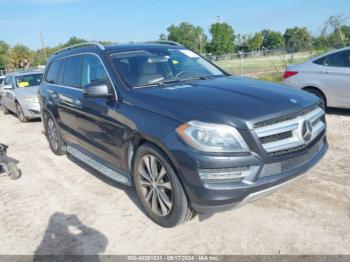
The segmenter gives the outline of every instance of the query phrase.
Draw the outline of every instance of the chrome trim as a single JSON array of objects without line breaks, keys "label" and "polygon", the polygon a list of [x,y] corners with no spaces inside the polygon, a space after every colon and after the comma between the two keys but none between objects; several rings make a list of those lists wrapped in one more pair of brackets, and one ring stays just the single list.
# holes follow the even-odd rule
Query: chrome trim
[{"label": "chrome trim", "polygon": [[[56,61],[70,57],[82,55],[93,55],[97,57],[100,61],[104,69],[113,88],[117,102],[118,100],[118,94],[114,84],[110,76],[104,63],[100,57],[100,56],[95,53],[91,52],[81,52],[83,53],[74,54],[65,56],[58,58],[51,63],[50,62],[50,67],[52,63]],[[84,92],[84,90],[83,88],[79,88],[67,86],[65,86],[54,84],[48,83],[46,80],[46,76],[47,72],[46,71],[43,75],[45,76],[42,81],[46,83],[45,84],[53,86],[56,86],[69,89],[76,90],[83,92]],[[49,70],[49,67],[48,68]]]},{"label": "chrome trim", "polygon": [[97,42],[86,42],[77,44],[64,48],[63,48],[55,52],[54,55],[58,55],[57,54],[67,50],[69,50],[80,47],[87,46],[95,46],[101,49],[101,50],[105,50],[105,47],[101,44]]},{"label": "chrome trim", "polygon": [[67,145],[67,152],[71,155],[78,159],[102,174],[117,182],[130,186],[131,184],[130,179],[114,170],[113,170],[100,162],[91,158],[91,157],[83,153],[77,149],[71,146]]},{"label": "chrome trim", "polygon": [[250,203],[267,196],[275,192],[293,182],[300,179],[301,178],[306,174],[304,172],[304,174],[299,176],[295,178],[285,182],[269,188],[253,193],[244,198],[239,204],[234,207],[234,209],[238,208]]},{"label": "chrome trim", "polygon": [[[262,144],[263,148],[269,153],[275,152],[300,146],[306,145],[313,141],[316,137],[326,129],[326,125],[321,119],[325,114],[324,110],[320,108],[316,108],[316,109],[304,115],[288,120],[267,126],[262,127],[254,129],[254,131],[259,138],[275,135],[286,132],[291,131],[293,137],[268,143]],[[302,125],[306,120],[312,124],[312,135],[309,141],[305,141],[302,136]]]}]

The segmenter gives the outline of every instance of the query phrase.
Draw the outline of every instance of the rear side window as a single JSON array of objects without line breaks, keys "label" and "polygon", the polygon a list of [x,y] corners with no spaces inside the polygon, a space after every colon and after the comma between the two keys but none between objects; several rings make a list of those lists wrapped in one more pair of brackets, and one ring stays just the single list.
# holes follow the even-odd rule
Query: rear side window
[{"label": "rear side window", "polygon": [[350,67],[350,50],[345,50],[347,51],[343,51],[332,54],[324,57],[324,64],[325,66],[336,67]]},{"label": "rear side window", "polygon": [[10,85],[11,81],[11,76],[7,76],[4,81],[4,85]]},{"label": "rear side window", "polygon": [[81,56],[73,56],[65,59],[64,67],[63,78],[62,84],[65,86],[72,87],[80,88],[80,70],[81,60]]},{"label": "rear side window", "polygon": [[326,65],[324,63],[325,57],[321,57],[323,58],[320,58],[314,61],[313,63],[317,64],[318,65]]},{"label": "rear side window", "polygon": [[82,74],[82,87],[84,87],[91,84],[99,82],[102,82],[108,85],[109,82],[107,74],[99,58],[94,55],[84,55],[83,59]]},{"label": "rear side window", "polygon": [[58,79],[59,73],[61,62],[62,61],[58,60],[50,64],[48,71],[46,75],[45,81],[48,83],[53,84],[58,84]]}]

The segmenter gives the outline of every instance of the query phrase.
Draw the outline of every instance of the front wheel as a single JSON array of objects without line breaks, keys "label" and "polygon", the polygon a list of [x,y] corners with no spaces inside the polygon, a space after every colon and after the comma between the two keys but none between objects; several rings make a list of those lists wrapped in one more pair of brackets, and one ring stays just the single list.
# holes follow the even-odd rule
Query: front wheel
[{"label": "front wheel", "polygon": [[10,114],[9,113],[9,111],[4,104],[1,98],[0,99],[0,105],[2,112],[3,110],[4,115]]},{"label": "front wheel", "polygon": [[190,219],[195,215],[189,203],[183,188],[172,166],[165,155],[156,147],[150,144],[146,144],[141,146],[137,151],[134,164],[134,182],[137,194],[148,216],[156,223],[164,227],[173,227]]},{"label": "front wheel", "polygon": [[25,116],[21,107],[19,103],[16,103],[16,107],[17,115],[20,121],[24,123],[28,122],[28,120]]},{"label": "front wheel", "polygon": [[45,126],[46,134],[50,147],[53,153],[60,156],[66,154],[66,147],[62,138],[59,133],[56,123],[52,117],[47,114],[46,114],[44,118],[44,122]]}]

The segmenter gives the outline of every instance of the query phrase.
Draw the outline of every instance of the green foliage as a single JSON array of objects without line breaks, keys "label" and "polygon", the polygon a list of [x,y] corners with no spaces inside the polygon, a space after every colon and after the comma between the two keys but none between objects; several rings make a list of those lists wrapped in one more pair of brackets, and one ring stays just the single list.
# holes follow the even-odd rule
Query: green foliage
[{"label": "green foliage", "polygon": [[287,28],[283,36],[284,38],[287,50],[291,52],[298,52],[304,50],[306,50],[310,48],[312,44],[312,38],[310,33],[305,26],[301,28],[299,27],[295,27],[293,28]]},{"label": "green foliage", "polygon": [[263,44],[263,37],[261,33],[262,32],[257,32],[253,37],[249,38],[247,44],[249,51],[255,51],[260,50]]},{"label": "green foliage", "polygon": [[159,40],[163,40],[161,41],[167,40],[167,39],[166,35],[162,33],[159,37]]},{"label": "green foliage", "polygon": [[27,47],[23,45],[19,44],[16,44],[10,51],[9,58],[10,58],[7,65],[8,68],[23,68],[31,66],[34,60],[34,57],[35,53]]},{"label": "green foliage", "polygon": [[207,50],[211,53],[215,55],[222,55],[226,54],[231,53],[234,51],[235,47],[234,43],[235,39],[235,36],[234,31],[231,26],[226,23],[216,23],[211,25],[210,32],[212,36],[212,39],[208,46]]},{"label": "green foliage", "polygon": [[6,42],[2,41],[0,41],[0,70],[4,70],[8,62],[9,56],[9,51],[10,47]]},{"label": "green foliage", "polygon": [[263,47],[266,49],[274,49],[283,48],[285,43],[282,34],[279,32],[267,29],[265,29],[261,31],[261,32],[263,39]]},{"label": "green foliage", "polygon": [[188,48],[198,52],[204,52],[207,41],[207,37],[204,33],[203,29],[199,26],[195,27],[195,26],[189,23],[184,22],[177,26],[176,25],[172,25],[167,29],[168,33],[168,37],[167,38],[168,40],[177,42],[183,45]]}]

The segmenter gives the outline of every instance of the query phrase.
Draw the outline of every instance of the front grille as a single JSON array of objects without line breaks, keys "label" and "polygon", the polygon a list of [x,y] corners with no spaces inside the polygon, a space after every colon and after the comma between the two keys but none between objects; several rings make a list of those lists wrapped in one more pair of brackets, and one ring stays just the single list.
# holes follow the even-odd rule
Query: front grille
[{"label": "front grille", "polygon": [[326,127],[324,120],[324,110],[318,107],[312,107],[296,113],[280,118],[258,123],[254,131],[267,154],[271,156],[278,156],[301,150],[323,133]]},{"label": "front grille", "polygon": [[264,165],[264,166],[261,171],[259,177],[265,177],[280,174],[278,173],[290,171],[303,165],[304,165],[310,161],[321,149],[323,145],[323,140],[322,138],[320,142],[319,142],[304,154],[300,156],[283,161],[275,163],[269,164]]},{"label": "front grille", "polygon": [[297,118],[299,116],[305,115],[306,114],[314,110],[318,106],[315,106],[308,108],[298,112],[293,113],[288,115],[273,119],[267,120],[260,122],[254,124],[254,128],[266,127],[267,126],[273,125],[279,123]]},{"label": "front grille", "polygon": [[289,138],[291,138],[293,135],[292,131],[289,131],[285,132],[273,135],[262,137],[259,138],[260,142],[263,144],[269,143],[277,141],[282,140]]}]

